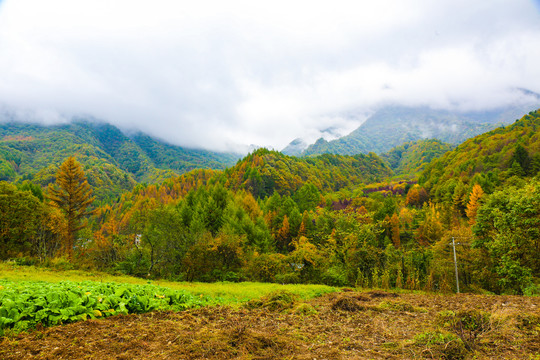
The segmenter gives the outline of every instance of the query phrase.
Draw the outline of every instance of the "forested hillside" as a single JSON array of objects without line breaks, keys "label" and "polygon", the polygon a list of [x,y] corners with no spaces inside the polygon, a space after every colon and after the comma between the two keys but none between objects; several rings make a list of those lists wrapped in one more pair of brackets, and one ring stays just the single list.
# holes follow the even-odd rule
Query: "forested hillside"
[{"label": "forested hillside", "polygon": [[361,125],[350,134],[335,140],[327,141],[321,138],[302,152],[303,156],[326,153],[353,155],[360,153],[374,152],[378,154],[386,153],[394,147],[400,146],[404,143],[424,139],[435,138],[444,142],[456,145],[469,138],[495,128],[514,119],[508,115],[515,113],[506,110],[494,111],[489,113],[473,112],[463,113],[423,108],[395,107],[388,107],[381,109],[371,116]]},{"label": "forested hillside", "polygon": [[387,161],[390,167],[395,173],[396,176],[409,177],[413,178],[417,177],[422,170],[434,159],[438,158],[453,148],[453,146],[436,139],[428,139],[426,140],[420,140],[413,142],[408,142],[394,148],[387,153],[381,155],[382,158]]},{"label": "forested hillside", "polygon": [[232,154],[221,154],[200,150],[192,150],[166,144],[141,134],[137,134],[131,139],[114,126],[99,122],[77,121],[69,124],[53,126],[43,126],[34,124],[14,123],[0,123],[0,180],[16,181],[31,180],[35,183],[44,186],[53,181],[59,164],[66,158],[74,154],[83,165],[90,184],[95,188],[98,199],[113,198],[125,191],[131,190],[137,182],[156,183],[197,168],[210,168],[223,169],[227,166],[234,164],[238,157]]},{"label": "forested hillside", "polygon": [[263,197],[272,195],[275,191],[282,195],[292,195],[306,183],[314,185],[319,191],[335,191],[348,186],[381,181],[392,174],[391,169],[376,155],[372,153],[367,155],[344,156],[327,154],[315,157],[299,158],[286,156],[278,152],[260,149],[240,161],[233,167],[226,170],[224,174],[225,180],[225,186],[231,189],[245,189],[249,191],[256,197]]},{"label": "forested hillside", "polygon": [[[342,286],[418,289],[447,292],[456,291],[452,242],[458,239],[457,254],[461,291],[524,294],[539,294],[540,185],[537,174],[539,169],[539,112],[531,112],[516,123],[473,138],[448,152],[449,145],[433,140],[408,143],[386,155],[386,161],[374,154],[349,156],[331,155],[297,158],[264,149],[256,150],[226,170],[197,169],[156,184],[139,184],[107,204],[92,204],[92,210],[75,236],[70,236],[66,209],[54,202],[50,191],[61,188],[62,171],[51,174],[54,185],[43,193],[41,187],[31,182],[12,184],[0,181],[0,255],[2,259],[15,258],[22,262],[54,264],[73,255],[70,264],[145,277],[205,281],[264,281],[284,283],[320,283]],[[87,144],[78,146],[104,154],[122,152],[112,137],[107,152]],[[5,143],[32,146],[34,140],[4,136]],[[8,152],[4,145],[6,163],[12,166],[14,152]],[[432,158],[416,184],[414,175]],[[162,151],[157,149],[149,158],[155,159]],[[403,174],[397,177],[388,164]],[[75,246],[67,245],[72,238]]]},{"label": "forested hillside", "polygon": [[536,176],[540,170],[540,112],[535,110],[509,126],[499,128],[468,140],[456,148],[430,163],[420,177],[419,182],[438,200],[449,200],[460,195],[458,193],[463,191],[463,186],[468,187],[472,184],[477,183],[481,185],[484,191],[491,192],[507,183],[512,184],[519,178],[526,176]]}]

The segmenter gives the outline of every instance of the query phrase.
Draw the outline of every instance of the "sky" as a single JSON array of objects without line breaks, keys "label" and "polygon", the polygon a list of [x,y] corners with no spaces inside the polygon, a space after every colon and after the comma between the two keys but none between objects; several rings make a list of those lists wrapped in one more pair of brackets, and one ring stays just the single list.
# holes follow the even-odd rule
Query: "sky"
[{"label": "sky", "polygon": [[297,137],[313,142],[322,135],[344,135],[355,129],[378,107],[394,104],[461,111],[485,110],[525,101],[518,87],[540,93],[540,0],[432,0],[322,1],[286,0],[261,1],[245,0],[212,1],[156,0],[152,1],[126,0],[0,0],[0,108],[23,120],[50,123],[64,122],[75,116],[87,116],[105,120],[127,131],[139,130],[176,145],[222,151],[246,151],[250,145],[281,149]]}]

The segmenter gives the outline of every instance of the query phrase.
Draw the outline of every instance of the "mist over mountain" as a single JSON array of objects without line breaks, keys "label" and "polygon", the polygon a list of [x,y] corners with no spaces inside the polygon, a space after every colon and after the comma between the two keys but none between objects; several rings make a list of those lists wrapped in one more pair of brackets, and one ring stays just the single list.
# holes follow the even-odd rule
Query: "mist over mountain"
[{"label": "mist over mountain", "polygon": [[456,145],[470,138],[495,128],[503,124],[508,124],[521,117],[523,113],[534,110],[540,106],[540,95],[533,92],[521,89],[528,100],[526,102],[484,111],[469,111],[465,112],[435,109],[426,107],[388,106],[379,109],[374,113],[354,131],[347,135],[331,141],[320,138],[313,144],[306,146],[302,139],[296,139],[282,151],[287,155],[306,156],[327,153],[350,155],[373,152],[380,154],[384,153],[395,147],[411,141],[434,138],[450,144]]}]

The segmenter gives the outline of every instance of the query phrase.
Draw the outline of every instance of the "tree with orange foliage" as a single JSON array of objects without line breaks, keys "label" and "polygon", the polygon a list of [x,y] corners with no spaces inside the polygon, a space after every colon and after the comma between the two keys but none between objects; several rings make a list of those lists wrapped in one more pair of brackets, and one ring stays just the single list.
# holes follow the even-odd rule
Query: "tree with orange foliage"
[{"label": "tree with orange foliage", "polygon": [[278,232],[276,242],[276,244],[280,250],[284,251],[288,251],[288,250],[290,243],[291,238],[290,231],[290,226],[289,221],[287,216],[285,214],[283,221],[282,226]]},{"label": "tree with orange foliage", "polygon": [[427,201],[429,197],[426,190],[422,187],[418,185],[416,185],[410,189],[407,194],[406,201],[406,205],[410,206],[414,206],[419,208]]}]

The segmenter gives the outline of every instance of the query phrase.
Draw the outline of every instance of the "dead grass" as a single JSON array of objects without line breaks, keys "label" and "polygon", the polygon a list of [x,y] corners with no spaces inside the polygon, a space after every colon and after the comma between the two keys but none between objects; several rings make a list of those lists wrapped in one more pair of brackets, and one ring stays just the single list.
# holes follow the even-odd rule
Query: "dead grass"
[{"label": "dead grass", "polygon": [[[157,312],[140,315],[118,316],[101,320],[94,320],[25,333],[0,339],[0,359],[7,359],[193,359],[480,359],[540,359],[540,298],[501,296],[413,294],[380,292],[363,293],[348,291],[306,301],[280,293],[265,297],[258,304],[242,307],[211,307],[179,312]],[[479,313],[490,322],[481,322],[474,336],[474,345],[469,349],[454,327],[457,318],[466,327],[475,322]]]}]

